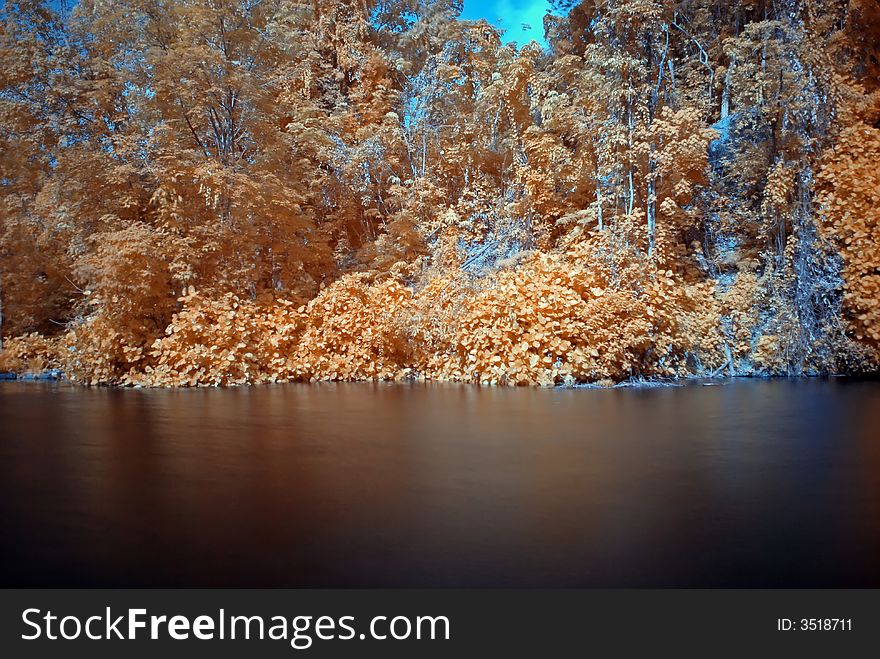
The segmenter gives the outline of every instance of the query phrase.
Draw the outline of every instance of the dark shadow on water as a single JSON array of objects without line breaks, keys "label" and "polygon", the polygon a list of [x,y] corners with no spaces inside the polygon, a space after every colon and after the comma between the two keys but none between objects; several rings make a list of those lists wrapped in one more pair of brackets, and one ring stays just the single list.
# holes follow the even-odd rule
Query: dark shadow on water
[{"label": "dark shadow on water", "polygon": [[733,382],[725,386],[598,390],[487,389],[436,385],[293,385],[220,390],[144,390],[82,389],[56,384],[0,382],[0,519],[3,525],[2,586],[504,586],[585,587],[603,586],[880,587],[880,382],[784,381]]}]

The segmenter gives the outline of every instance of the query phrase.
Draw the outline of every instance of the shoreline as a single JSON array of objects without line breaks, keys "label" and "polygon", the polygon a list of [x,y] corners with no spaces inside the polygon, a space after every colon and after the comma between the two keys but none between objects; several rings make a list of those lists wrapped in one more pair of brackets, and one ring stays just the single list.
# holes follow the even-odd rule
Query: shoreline
[{"label": "shoreline", "polygon": [[457,380],[431,380],[423,378],[412,378],[392,380],[374,379],[348,380],[327,380],[271,382],[255,382],[239,384],[199,384],[188,386],[151,386],[116,384],[104,384],[92,385],[71,380],[60,370],[53,369],[36,373],[17,373],[9,371],[0,371],[0,382],[47,382],[64,383],[83,388],[144,389],[219,389],[246,388],[270,385],[297,384],[401,384],[405,385],[420,384],[451,384],[484,388],[513,389],[519,388],[540,389],[586,389],[593,390],[674,388],[692,386],[724,386],[735,381],[756,380],[842,380],[858,382],[880,381],[880,372],[788,375],[756,374],[719,375],[697,375],[677,378],[659,379],[633,379],[607,384],[595,382],[577,382],[573,384],[557,384],[546,386],[536,384],[516,385],[487,384]]}]

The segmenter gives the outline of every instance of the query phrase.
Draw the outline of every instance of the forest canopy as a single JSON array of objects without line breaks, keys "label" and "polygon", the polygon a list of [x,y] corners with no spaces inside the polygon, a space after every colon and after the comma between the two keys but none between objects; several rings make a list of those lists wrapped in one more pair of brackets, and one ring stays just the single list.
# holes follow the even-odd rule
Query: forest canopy
[{"label": "forest canopy", "polygon": [[461,3],[443,0],[91,0],[60,4],[23,0],[0,6],[0,372],[57,369],[85,384],[184,386],[310,380],[425,379],[497,384],[563,384],[690,376],[846,373],[877,368],[880,357],[880,2],[867,0],[561,0],[544,19],[545,44],[506,45],[489,22],[460,20]]}]

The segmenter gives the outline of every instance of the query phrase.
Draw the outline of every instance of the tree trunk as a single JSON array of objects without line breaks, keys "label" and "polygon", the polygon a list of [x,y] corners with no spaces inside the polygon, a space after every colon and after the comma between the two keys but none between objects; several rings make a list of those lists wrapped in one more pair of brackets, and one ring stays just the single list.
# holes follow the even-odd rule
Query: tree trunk
[{"label": "tree trunk", "polygon": [[656,166],[654,162],[653,153],[650,157],[649,166],[647,198],[647,219],[648,241],[648,258],[652,257],[654,252],[656,239],[656,187],[655,172]]},{"label": "tree trunk", "polygon": [[729,116],[730,106],[730,91],[732,75],[736,61],[735,58],[731,59],[731,60],[725,76],[725,82],[722,97],[720,114],[720,118],[724,119]]}]

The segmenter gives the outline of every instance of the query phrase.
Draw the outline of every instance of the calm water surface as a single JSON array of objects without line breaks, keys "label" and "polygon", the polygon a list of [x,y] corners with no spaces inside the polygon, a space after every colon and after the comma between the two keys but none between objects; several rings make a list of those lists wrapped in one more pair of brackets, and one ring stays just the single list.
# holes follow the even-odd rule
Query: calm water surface
[{"label": "calm water surface", "polygon": [[463,386],[296,385],[224,390],[138,390],[82,389],[63,385],[0,382],[0,573],[3,585],[186,586],[880,586],[880,383],[832,381],[742,381],[723,386],[630,390],[483,389]]}]

